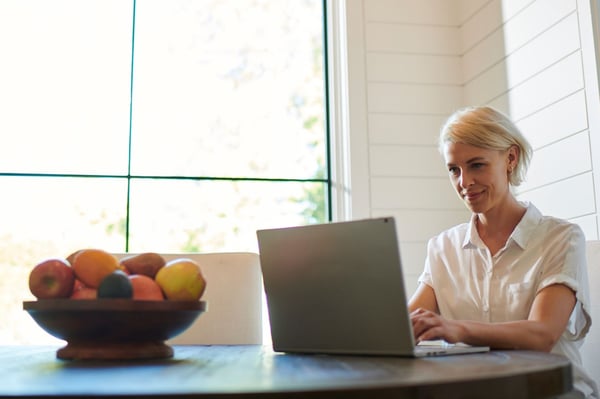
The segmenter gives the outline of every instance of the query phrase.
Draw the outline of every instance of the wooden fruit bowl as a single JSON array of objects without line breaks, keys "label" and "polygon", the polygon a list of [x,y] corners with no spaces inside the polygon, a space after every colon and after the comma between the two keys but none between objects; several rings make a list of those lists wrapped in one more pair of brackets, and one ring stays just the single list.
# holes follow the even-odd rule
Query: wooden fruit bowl
[{"label": "wooden fruit bowl", "polygon": [[173,349],[163,342],[185,331],[206,308],[206,301],[146,301],[126,299],[106,299],[91,300],[51,299],[23,302],[23,307],[37,323],[44,330],[55,337],[67,341],[67,345],[56,352],[59,359],[102,359],[113,360],[169,358],[173,356]]}]

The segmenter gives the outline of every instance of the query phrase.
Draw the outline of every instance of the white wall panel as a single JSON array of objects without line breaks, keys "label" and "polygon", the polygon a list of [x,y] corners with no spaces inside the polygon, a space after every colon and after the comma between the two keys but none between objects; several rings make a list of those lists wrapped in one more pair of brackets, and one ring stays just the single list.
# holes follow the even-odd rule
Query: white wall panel
[{"label": "white wall panel", "polygon": [[437,84],[452,84],[456,85],[461,84],[461,59],[457,56],[448,56],[413,54],[381,53],[369,53],[367,56],[367,80],[372,81],[401,82],[407,82]]},{"label": "white wall panel", "polygon": [[501,27],[504,23],[512,18],[517,14],[531,5],[535,0],[491,0],[478,10],[475,16],[471,18],[461,25],[460,33],[462,44],[462,50],[464,53],[482,39]]},{"label": "white wall panel", "polygon": [[596,215],[588,215],[583,217],[570,219],[570,221],[579,225],[582,229],[585,235],[586,240],[599,240],[598,231],[598,219]]},{"label": "white wall panel", "polygon": [[523,119],[515,122],[523,134],[528,140],[534,149],[542,147],[566,137],[582,131],[588,128],[586,108],[586,101],[584,91],[581,90]]},{"label": "white wall panel", "polygon": [[382,210],[374,209],[373,216],[393,216],[396,220],[398,237],[401,241],[408,242],[426,242],[431,238],[452,227],[470,221],[470,213],[464,205],[461,210],[451,211],[423,210]]},{"label": "white wall panel", "polygon": [[464,54],[463,69],[464,82],[467,82],[505,58],[524,45],[556,24],[575,10],[575,0],[539,0],[534,2],[505,23],[501,28],[494,31]]},{"label": "white wall panel", "polygon": [[505,57],[505,42],[503,33],[501,30],[497,30],[466,52],[463,56],[463,68],[462,72],[463,76],[463,82],[468,82],[501,60]]},{"label": "white wall panel", "polygon": [[527,177],[526,181],[522,186],[522,190],[526,190],[556,182],[570,177],[576,175],[591,171],[591,160],[589,148],[589,135],[587,130],[584,131],[542,148],[535,152]]},{"label": "white wall panel", "polygon": [[576,13],[574,12],[548,29],[544,34],[535,37],[524,45],[512,52],[507,56],[505,61],[509,88],[518,84],[579,49],[580,47],[577,17]]},{"label": "white wall panel", "polygon": [[456,0],[455,4],[458,10],[458,19],[457,21],[460,27],[461,26],[468,22],[471,19],[484,7],[494,0]]},{"label": "white wall panel", "polygon": [[[509,114],[515,119],[520,119],[568,96],[583,88],[583,79],[580,52],[576,52],[520,85],[511,90],[506,94],[510,108]],[[491,106],[503,101],[502,96],[491,102]]]},{"label": "white wall panel", "polygon": [[588,172],[556,183],[519,194],[519,199],[531,201],[545,214],[567,219],[576,218],[596,213],[594,199],[594,188],[592,180],[592,173]]},{"label": "white wall panel", "polygon": [[483,74],[479,75],[469,82],[464,87],[464,99],[466,104],[475,105],[484,105],[495,99],[508,91],[509,85],[507,74],[506,65],[504,62],[500,62],[493,67],[485,71]]},{"label": "white wall panel", "polygon": [[421,25],[402,25],[386,23],[366,23],[366,45],[368,51],[391,52],[422,54],[455,55],[459,54],[459,42],[456,27]]},{"label": "white wall panel", "polygon": [[[582,48],[582,56],[583,68],[585,80],[586,107],[590,134],[590,150],[592,155],[594,174],[594,181],[596,205],[596,215],[597,221],[600,220],[598,213],[600,209],[600,2],[597,0],[577,0]],[[600,237],[600,226],[597,226],[596,235]]]},{"label": "white wall panel", "polygon": [[402,114],[391,114],[387,113],[383,114],[371,113],[369,116],[369,135],[371,144],[382,144],[431,145],[437,145],[437,141],[439,130],[446,118],[446,115],[424,115]]},{"label": "white wall panel", "polygon": [[401,242],[400,247],[400,253],[405,279],[405,287],[409,299],[416,290],[418,278],[423,271],[426,255],[426,250],[427,242]]},{"label": "white wall panel", "polygon": [[576,10],[576,0],[537,0],[506,22],[503,29],[505,38],[505,50],[507,54],[511,54],[515,50],[545,31],[575,10]]},{"label": "white wall panel", "polygon": [[405,281],[405,288],[407,299],[408,300],[410,299],[416,290],[418,286],[418,278],[420,274],[411,274],[405,273],[404,277]]},{"label": "white wall panel", "polygon": [[539,0],[501,0],[502,6],[501,5],[502,13],[502,17],[503,21],[509,20],[516,15],[531,6],[534,2]]},{"label": "white wall panel", "polygon": [[369,0],[364,2],[366,20],[369,22],[373,21],[430,25],[447,25],[451,26],[456,24],[458,11],[453,2],[445,0],[420,0],[416,2],[413,0]]},{"label": "white wall panel", "polygon": [[486,4],[471,18],[462,25],[459,30],[459,34],[461,39],[461,52],[465,53],[483,39],[502,26],[503,22],[502,15],[502,0],[492,0]]},{"label": "white wall panel", "polygon": [[464,205],[455,192],[449,182],[448,178],[425,178],[375,177],[371,179],[372,209],[394,210],[403,209],[421,210],[425,209],[450,210],[458,210],[463,209]]},{"label": "white wall panel", "polygon": [[446,177],[447,173],[443,159],[436,147],[428,146],[385,145],[384,145],[372,145],[370,157],[371,161],[371,175],[379,177],[386,176],[409,177]]},{"label": "white wall panel", "polygon": [[469,82],[465,86],[465,99],[467,103],[476,104],[485,104],[531,77],[576,51],[580,48],[578,26],[576,13],[573,13],[551,28],[543,35],[538,36]]},{"label": "white wall panel", "polygon": [[448,115],[462,104],[462,91],[460,86],[453,86],[424,85],[408,84],[385,83],[368,83],[368,104],[369,112],[383,112],[398,113],[421,114],[443,114]]}]

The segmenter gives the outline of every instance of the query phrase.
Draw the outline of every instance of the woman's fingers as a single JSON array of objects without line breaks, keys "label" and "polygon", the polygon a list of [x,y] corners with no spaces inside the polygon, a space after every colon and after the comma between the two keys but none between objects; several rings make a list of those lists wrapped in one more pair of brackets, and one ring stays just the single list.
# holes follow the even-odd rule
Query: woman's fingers
[{"label": "woman's fingers", "polygon": [[461,340],[462,332],[460,322],[448,320],[436,313],[428,310],[421,309],[417,309],[410,314],[414,337],[417,342],[428,340],[435,340],[442,339],[451,343],[459,342]]},{"label": "woman's fingers", "polygon": [[416,340],[418,341],[428,339],[432,338],[426,338],[432,335],[433,329],[440,325],[440,319],[438,315],[430,311],[422,309],[417,309],[410,314],[413,330],[413,332]]}]

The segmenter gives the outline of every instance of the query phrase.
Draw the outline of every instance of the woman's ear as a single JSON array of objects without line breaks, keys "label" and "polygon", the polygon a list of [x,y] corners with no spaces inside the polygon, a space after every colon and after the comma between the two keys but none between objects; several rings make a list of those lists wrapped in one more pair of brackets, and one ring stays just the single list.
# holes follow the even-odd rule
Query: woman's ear
[{"label": "woman's ear", "polygon": [[520,149],[517,145],[512,145],[508,150],[508,166],[510,170],[514,169],[517,165],[519,157]]}]

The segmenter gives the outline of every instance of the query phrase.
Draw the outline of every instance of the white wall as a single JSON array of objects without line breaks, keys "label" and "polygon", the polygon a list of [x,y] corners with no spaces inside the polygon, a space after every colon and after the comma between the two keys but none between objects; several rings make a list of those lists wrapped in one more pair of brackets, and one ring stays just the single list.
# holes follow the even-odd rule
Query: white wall
[{"label": "white wall", "polygon": [[349,139],[351,218],[393,215],[397,217],[402,252],[410,293],[416,284],[416,278],[422,269],[427,239],[443,229],[468,220],[469,214],[451,188],[435,142],[441,122],[457,108],[469,104],[490,104],[506,112],[516,121],[533,145],[535,152],[527,182],[518,189],[520,198],[534,201],[543,212],[565,218],[580,224],[590,240],[598,238],[598,208],[600,193],[600,110],[589,0],[346,0],[345,7],[347,36],[348,122],[346,133]]}]

